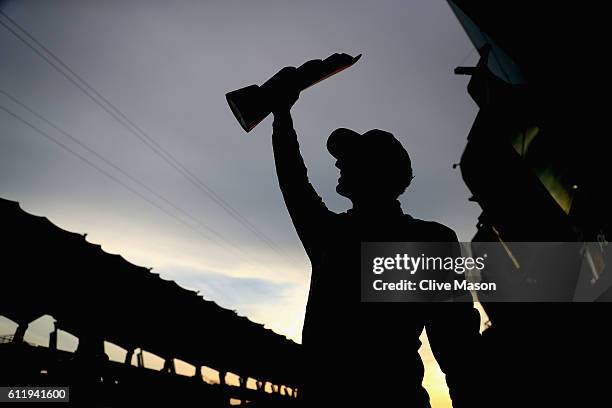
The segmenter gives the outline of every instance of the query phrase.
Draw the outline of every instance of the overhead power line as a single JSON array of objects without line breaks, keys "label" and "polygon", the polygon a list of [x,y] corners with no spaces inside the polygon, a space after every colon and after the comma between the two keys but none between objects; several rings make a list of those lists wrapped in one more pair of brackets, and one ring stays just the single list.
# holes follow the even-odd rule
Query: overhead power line
[{"label": "overhead power line", "polygon": [[242,249],[226,239],[222,235],[212,228],[183,209],[179,207],[111,161],[106,158],[77,138],[64,130],[35,111],[5,91],[0,89],[0,93],[16,104],[30,113],[34,116],[65,136],[85,150],[133,182],[138,185],[185,217],[195,222],[208,233],[213,235],[216,239],[213,239],[202,231],[178,216],[147,197],[140,192],[107,171],[46,132],[14,112],[4,106],[0,105],[0,109],[20,122],[60,147],[100,173],[121,186],[198,234],[218,245],[226,250],[230,251],[244,259],[250,263],[244,256],[248,256]]},{"label": "overhead power line", "polygon": [[[180,222],[184,225],[202,235],[202,232],[196,229],[190,224],[165,209],[113,175],[97,165],[65,144],[55,138],[46,132],[40,129],[19,115],[0,104],[0,109],[34,131],[38,134],[44,137],[79,159],[86,164],[113,181],[119,184],[126,189],[173,218]],[[211,237],[204,235],[208,240]]]},{"label": "overhead power line", "polygon": [[[4,26],[7,30],[34,52],[86,95],[127,130],[135,136],[158,156],[229,214],[234,220],[250,231],[260,240],[277,253],[291,262],[296,262],[288,258],[286,253],[272,240],[263,233],[219,194],[195,175],[145,131],[131,120],[119,109],[73,70],[48,48],[33,36],[24,28],[0,10],[1,15],[20,31],[18,32],[0,19],[0,25]],[[39,49],[32,45],[27,39],[36,45]]]}]

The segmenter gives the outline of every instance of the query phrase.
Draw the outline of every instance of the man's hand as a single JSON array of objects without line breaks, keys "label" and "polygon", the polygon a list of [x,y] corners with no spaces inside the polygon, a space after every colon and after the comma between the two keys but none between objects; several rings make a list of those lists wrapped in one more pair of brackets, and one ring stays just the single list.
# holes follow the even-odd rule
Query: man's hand
[{"label": "man's hand", "polygon": [[294,67],[286,67],[282,69],[262,85],[262,89],[266,92],[272,112],[275,114],[281,112],[288,112],[297,100],[299,98],[300,88],[300,81],[301,79],[296,68]]}]

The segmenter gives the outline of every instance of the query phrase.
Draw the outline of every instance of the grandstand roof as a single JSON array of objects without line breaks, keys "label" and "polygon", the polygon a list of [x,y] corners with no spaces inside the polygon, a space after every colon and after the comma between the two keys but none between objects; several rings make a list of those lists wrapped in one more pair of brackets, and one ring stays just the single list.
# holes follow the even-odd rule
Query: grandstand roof
[{"label": "grandstand roof", "polygon": [[106,253],[99,245],[87,241],[84,235],[61,229],[46,218],[27,213],[15,202],[0,198],[0,221],[4,238],[2,283],[0,287],[0,314],[17,322],[29,322],[45,314],[49,314],[58,321],[58,327],[77,336],[96,336],[126,349],[141,348],[164,358],[177,358],[195,365],[204,365],[212,368],[279,384],[298,385],[299,345],[263,326],[205,299],[195,292],[181,287],[176,282],[164,279],[147,268],[132,264],[119,255]]}]

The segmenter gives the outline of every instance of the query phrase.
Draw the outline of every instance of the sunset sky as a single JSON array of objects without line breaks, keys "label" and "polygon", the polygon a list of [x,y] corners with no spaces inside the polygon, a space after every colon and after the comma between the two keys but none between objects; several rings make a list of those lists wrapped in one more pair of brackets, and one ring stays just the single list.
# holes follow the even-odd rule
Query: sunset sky
[{"label": "sunset sky", "polygon": [[[454,229],[462,241],[472,239],[479,209],[467,199],[470,195],[453,163],[458,162],[477,108],[466,92],[467,78],[452,75],[454,66],[475,64],[477,55],[445,1],[312,1],[289,4],[281,1],[20,1],[0,1],[0,8],[74,73],[69,81],[4,27],[0,28],[0,197],[20,202],[25,211],[46,217],[65,230],[88,234],[87,239],[139,265],[150,267],[164,276],[299,342],[311,268],[285,209],[272,162],[270,117],[247,135],[232,116],[223,95],[228,91],[254,83],[261,83],[282,67],[340,52],[364,55],[355,66],[305,92],[292,111],[311,180],[331,210],[341,212],[351,204],[334,192],[338,172],[325,148],[326,137],[338,126],[362,132],[375,127],[393,132],[411,154],[416,179],[401,199],[404,211],[420,218],[439,221]],[[435,408],[448,406],[443,377],[425,344],[426,380]],[[114,107],[103,109],[74,84],[80,78]],[[116,110],[138,128],[130,131],[108,112]],[[51,137],[104,171],[105,175],[47,138]],[[9,323],[0,319],[0,334],[10,331]],[[156,154],[144,141],[162,148],[163,154]],[[49,323],[38,324],[41,339]],[[58,64],[45,50],[34,44],[38,51]],[[18,31],[2,14],[0,21]],[[43,136],[23,121],[47,134]]]}]

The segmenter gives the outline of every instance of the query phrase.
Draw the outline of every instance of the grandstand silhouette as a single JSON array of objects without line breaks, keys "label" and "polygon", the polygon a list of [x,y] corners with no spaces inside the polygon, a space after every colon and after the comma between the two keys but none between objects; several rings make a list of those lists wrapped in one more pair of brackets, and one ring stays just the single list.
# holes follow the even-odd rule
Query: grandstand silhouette
[{"label": "grandstand silhouette", "polygon": [[[227,406],[232,399],[259,405],[295,405],[300,381],[300,346],[287,338],[201,297],[198,293],[182,288],[173,281],[164,280],[149,269],[132,264],[119,255],[106,253],[100,246],[87,241],[86,236],[61,229],[45,218],[26,213],[17,202],[0,199],[0,218],[4,233],[3,271],[0,286],[0,314],[18,324],[14,334],[2,336],[0,343],[0,385],[55,385],[70,386],[71,405],[112,406],[165,402],[180,406]],[[51,315],[56,322],[56,330],[50,334],[49,348],[23,342],[29,323],[44,315]],[[70,333],[80,339],[75,353],[57,350],[57,328]],[[105,340],[127,350],[124,363],[110,361],[104,350]],[[142,367],[142,349],[165,360],[162,371]],[[196,376],[188,377],[176,374],[175,358],[196,366]],[[200,369],[204,366],[219,371],[219,384],[210,384],[203,380]],[[240,386],[225,383],[225,373],[232,373],[240,377]],[[255,379],[256,389],[247,388],[247,379]],[[136,351],[138,367],[131,363]]]}]

